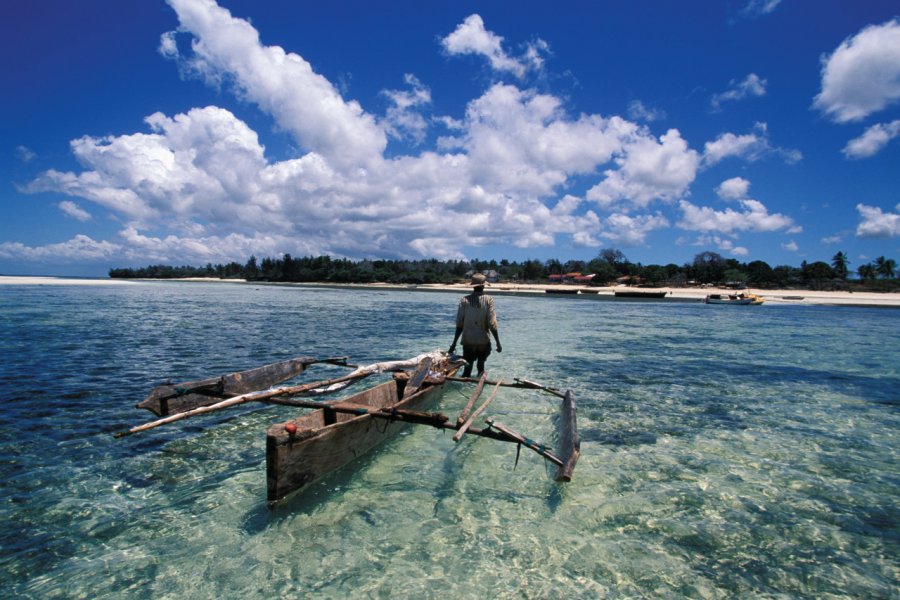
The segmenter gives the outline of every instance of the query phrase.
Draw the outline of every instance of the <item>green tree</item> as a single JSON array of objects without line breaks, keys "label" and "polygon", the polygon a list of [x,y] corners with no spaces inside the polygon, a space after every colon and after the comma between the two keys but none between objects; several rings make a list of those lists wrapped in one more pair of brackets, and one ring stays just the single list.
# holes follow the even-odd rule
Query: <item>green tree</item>
[{"label": "green tree", "polygon": [[584,272],[586,267],[584,261],[576,260],[570,260],[565,264],[564,268],[566,273],[577,272]]},{"label": "green tree", "polygon": [[599,253],[597,259],[605,262],[614,267],[618,267],[620,265],[628,262],[626,257],[619,249],[602,249]]},{"label": "green tree", "polygon": [[528,260],[524,263],[522,271],[523,278],[527,281],[535,281],[544,277],[544,268],[540,261],[532,259],[533,260]]},{"label": "green tree", "polygon": [[842,279],[846,279],[849,273],[848,267],[849,261],[845,253],[839,250],[832,258],[831,265],[836,276]]},{"label": "green tree", "polygon": [[802,277],[805,284],[813,288],[820,288],[826,285],[826,283],[835,278],[835,273],[831,266],[824,262],[818,261],[811,263],[803,261],[801,267]]},{"label": "green tree", "polygon": [[875,266],[870,263],[862,265],[858,268],[857,272],[859,276],[862,280],[869,281],[873,280],[877,277],[877,272]]},{"label": "green tree", "polygon": [[892,278],[895,276],[896,266],[896,262],[892,259],[886,259],[883,255],[875,259],[875,269],[878,275],[886,279]]},{"label": "green tree", "polygon": [[617,272],[614,266],[607,262],[599,259],[593,259],[588,265],[588,271],[595,275],[590,285],[603,286],[614,280],[617,276]]},{"label": "green tree", "polygon": [[654,285],[658,285],[662,284],[667,280],[668,276],[667,270],[662,265],[648,265],[642,269],[642,279],[648,283]]},{"label": "green tree", "polygon": [[768,287],[774,285],[776,280],[775,273],[768,263],[761,261],[753,261],[747,265],[748,283],[753,287]]},{"label": "green tree", "polygon": [[727,268],[723,273],[723,279],[729,283],[733,283],[746,284],[748,280],[748,275],[740,269],[732,268]]},{"label": "green tree", "polygon": [[723,280],[725,268],[725,261],[722,256],[714,252],[708,251],[696,255],[691,266],[693,277],[703,283],[716,283]]},{"label": "green tree", "polygon": [[551,275],[556,274],[563,274],[564,270],[562,263],[556,259],[550,259],[546,261],[545,266],[547,273]]}]

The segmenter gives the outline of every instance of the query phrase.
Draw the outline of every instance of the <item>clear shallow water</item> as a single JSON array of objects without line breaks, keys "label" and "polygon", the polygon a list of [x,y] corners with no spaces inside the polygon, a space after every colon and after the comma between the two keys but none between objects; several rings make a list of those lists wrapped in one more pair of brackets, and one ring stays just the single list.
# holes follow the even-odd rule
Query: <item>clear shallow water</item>
[{"label": "clear shallow water", "polygon": [[[454,444],[449,435],[424,427],[409,430],[382,450],[272,512],[265,506],[264,431],[269,424],[293,413],[292,409],[246,407],[116,441],[110,434],[152,417],[132,407],[159,381],[207,376],[296,356],[350,355],[357,363],[405,357],[450,344],[457,294],[373,292],[221,284],[151,283],[125,286],[0,286],[0,587],[7,595],[37,598],[230,598],[319,597],[710,598],[747,596],[897,598],[900,573],[900,439],[900,310],[791,306],[733,307],[559,298],[497,297],[504,350],[487,363],[495,377],[525,377],[576,391],[583,453],[571,484],[555,485],[539,458],[526,450],[514,470],[515,447],[483,439]],[[554,442],[556,403],[550,396],[509,390],[502,393],[487,413],[544,443]],[[450,386],[440,409],[455,416],[464,404],[469,391]],[[338,372],[336,367],[315,367],[307,375],[324,378]]]}]

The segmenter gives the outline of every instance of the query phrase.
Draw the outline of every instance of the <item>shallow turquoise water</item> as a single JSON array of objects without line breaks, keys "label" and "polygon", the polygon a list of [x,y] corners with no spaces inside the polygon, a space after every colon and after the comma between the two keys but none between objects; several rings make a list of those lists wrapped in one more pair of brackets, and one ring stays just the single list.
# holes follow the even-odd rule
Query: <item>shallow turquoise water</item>
[{"label": "shallow turquoise water", "polygon": [[[575,390],[583,452],[571,484],[557,485],[537,456],[525,450],[514,470],[515,447],[483,439],[452,443],[451,436],[426,427],[407,430],[382,450],[272,512],[265,505],[264,434],[267,425],[293,413],[292,409],[246,407],[116,441],[110,434],[151,418],[132,407],[153,385],[168,378],[193,379],[297,356],[349,355],[357,363],[404,358],[450,344],[457,294],[374,292],[208,283],[150,283],[107,287],[0,286],[0,517],[0,587],[7,595],[37,598],[157,598],[392,597],[633,598],[825,597],[896,598],[900,573],[900,443],[900,310],[793,306],[732,307],[569,298],[497,297],[504,353],[492,355],[487,366],[494,377],[522,377]],[[539,441],[554,442],[557,403],[550,395],[506,390],[487,413]],[[469,395],[463,387],[449,387],[440,409],[457,414]],[[343,371],[322,365],[307,374],[322,379]]]}]

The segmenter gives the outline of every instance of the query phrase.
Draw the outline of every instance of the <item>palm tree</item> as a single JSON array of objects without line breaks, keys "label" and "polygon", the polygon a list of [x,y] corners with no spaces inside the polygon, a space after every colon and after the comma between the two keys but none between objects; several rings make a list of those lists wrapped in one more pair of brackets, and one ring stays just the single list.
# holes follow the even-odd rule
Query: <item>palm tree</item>
[{"label": "palm tree", "polygon": [[836,275],[841,279],[846,279],[849,272],[848,268],[849,262],[845,253],[838,251],[834,256],[831,263]]},{"label": "palm tree", "polygon": [[870,263],[862,265],[858,268],[857,272],[859,276],[862,280],[872,280],[876,278],[876,268]]},{"label": "palm tree", "polygon": [[896,262],[892,259],[886,259],[883,255],[875,259],[875,271],[884,278],[892,278],[895,276],[896,266]]},{"label": "palm tree", "polygon": [[563,265],[559,260],[555,259],[550,259],[546,261],[545,266],[546,269],[549,274],[563,274]]}]

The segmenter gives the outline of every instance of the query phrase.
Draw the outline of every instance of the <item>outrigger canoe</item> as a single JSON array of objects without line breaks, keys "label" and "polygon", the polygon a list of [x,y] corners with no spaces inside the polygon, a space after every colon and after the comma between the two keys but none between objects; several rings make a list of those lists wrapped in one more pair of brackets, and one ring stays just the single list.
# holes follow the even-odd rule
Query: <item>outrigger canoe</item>
[{"label": "outrigger canoe", "polygon": [[[267,500],[272,504],[302,489],[367,453],[401,430],[405,423],[425,424],[437,428],[457,431],[453,438],[457,443],[467,434],[515,443],[534,451],[557,467],[555,481],[569,481],[580,454],[580,445],[576,424],[574,395],[520,379],[514,382],[488,381],[486,374],[477,380],[454,377],[463,360],[440,349],[405,361],[382,362],[356,368],[352,373],[329,380],[241,393],[213,403],[172,413],[171,399],[197,393],[198,388],[227,396],[238,389],[233,381],[249,379],[244,374],[257,373],[256,385],[266,384],[266,371],[270,379],[283,377],[288,370],[287,365],[265,371],[266,367],[191,383],[200,385],[166,384],[170,390],[155,394],[169,399],[169,415],[114,435],[122,437],[176,421],[249,402],[257,402],[312,408],[311,412],[268,427],[266,448],[267,480]],[[501,386],[544,390],[562,398],[560,428],[556,452],[490,418],[485,418],[486,428],[472,427],[475,421],[493,400]],[[424,411],[434,406],[441,397],[445,386],[451,381],[477,384],[460,417],[453,421],[443,414]],[[392,379],[339,400],[313,401],[297,398],[337,392],[371,374],[393,372]],[[294,360],[305,367],[316,362],[346,365],[346,358],[320,360],[303,358]],[[489,398],[475,409],[475,403],[487,384],[496,385]],[[153,410],[146,400],[139,406]],[[178,387],[187,391],[178,395]]]}]

